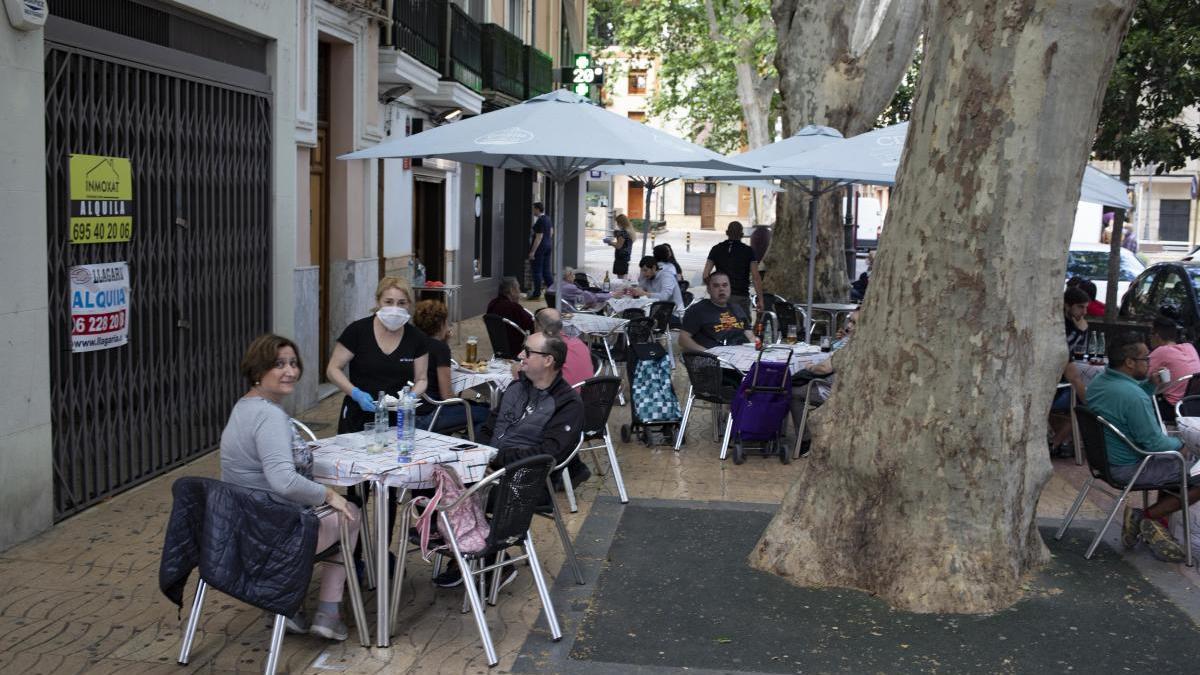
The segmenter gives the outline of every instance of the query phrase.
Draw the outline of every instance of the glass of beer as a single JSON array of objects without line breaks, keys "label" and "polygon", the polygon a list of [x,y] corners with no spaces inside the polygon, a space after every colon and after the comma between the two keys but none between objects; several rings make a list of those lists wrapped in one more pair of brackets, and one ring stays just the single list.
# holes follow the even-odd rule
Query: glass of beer
[{"label": "glass of beer", "polygon": [[478,342],[476,336],[468,336],[466,344],[466,361],[473,364],[478,362],[477,346]]},{"label": "glass of beer", "polygon": [[786,327],[785,342],[788,344],[797,344],[797,326],[793,324]]}]

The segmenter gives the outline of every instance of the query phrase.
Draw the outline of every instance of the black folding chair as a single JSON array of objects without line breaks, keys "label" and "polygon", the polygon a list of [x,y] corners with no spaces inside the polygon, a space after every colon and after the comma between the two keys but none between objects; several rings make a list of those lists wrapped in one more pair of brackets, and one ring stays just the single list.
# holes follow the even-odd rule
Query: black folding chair
[{"label": "black folding chair", "polygon": [[608,376],[597,376],[575,385],[584,404],[584,421],[579,442],[569,457],[554,468],[560,472],[570,511],[575,514],[578,510],[572,482],[567,466],[584,450],[590,451],[594,463],[600,476],[605,476],[595,450],[605,447],[620,497],[621,503],[628,503],[628,498],[615,450],[608,428],[608,419],[622,384],[620,377]]},{"label": "black folding chair", "polygon": [[[681,358],[689,376],[689,390],[678,435],[674,447],[677,452],[683,443],[687,427],[694,404],[697,399],[713,405],[713,427],[715,436],[720,409],[731,405],[737,388],[725,374],[731,371],[743,376],[741,371],[724,362],[716,356],[707,352],[695,351],[685,351]],[[724,460],[727,455],[733,414],[729,411],[724,418],[726,422],[721,445],[720,459]]]},{"label": "black folding chair", "polygon": [[[437,504],[441,532],[447,541],[462,573],[467,600],[473,613],[489,666],[497,665],[498,658],[486,620],[483,598],[487,596],[489,604],[496,604],[503,568],[527,559],[554,642],[562,638],[562,634],[534,544],[530,525],[536,510],[545,498],[545,489],[555,458],[542,454],[518,460],[489,475],[466,491],[457,501]],[[463,551],[460,547],[451,521],[447,515],[467,499],[493,487],[491,506],[490,531],[483,549],[478,551]],[[419,496],[414,502],[414,511],[420,511],[429,499]],[[508,549],[516,546],[523,548],[523,554],[512,558],[507,556]],[[491,592],[487,592],[486,582],[488,572],[493,572]],[[397,579],[397,589],[403,580]]]},{"label": "black folding chair", "polygon": [[656,301],[650,305],[649,318],[654,322],[653,333],[655,338],[663,340],[669,355],[672,369],[675,365],[675,361],[670,332],[670,322],[674,315],[675,305],[672,301]]},{"label": "black folding chair", "polygon": [[[1113,507],[1085,553],[1085,558],[1090,559],[1106,531],[1125,502],[1130,492],[1142,492],[1144,508],[1148,501],[1148,491],[1157,491],[1176,495],[1184,505],[1182,509],[1185,536],[1183,546],[1186,552],[1186,565],[1192,566],[1191,535],[1187,494],[1188,463],[1180,451],[1147,452],[1132,442],[1126,435],[1105,419],[1084,406],[1076,406],[1075,411],[1081,437],[1091,476],[1085,482],[1057,532],[1054,538],[1061,539],[1089,492],[1093,487],[1117,499]],[[1141,457],[1138,467],[1128,482],[1122,482],[1113,477],[1107,451],[1106,431],[1113,434],[1123,441]],[[1180,471],[1179,480],[1156,484],[1138,483],[1138,478],[1152,458],[1172,459],[1179,463]],[[1111,492],[1097,485],[1098,479],[1118,492]]]},{"label": "black folding chair", "polygon": [[[523,342],[528,333],[515,323],[508,319],[499,315],[489,313],[482,316],[492,346],[493,354],[496,358],[507,359],[516,359],[518,353],[523,347]],[[518,342],[513,344],[514,339]]]}]

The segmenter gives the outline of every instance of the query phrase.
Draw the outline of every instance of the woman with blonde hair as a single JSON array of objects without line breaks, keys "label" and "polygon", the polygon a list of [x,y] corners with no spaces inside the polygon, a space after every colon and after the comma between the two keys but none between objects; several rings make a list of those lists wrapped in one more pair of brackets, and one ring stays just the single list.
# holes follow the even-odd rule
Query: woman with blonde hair
[{"label": "woman with blonde hair", "polygon": [[629,217],[622,213],[616,215],[613,236],[604,239],[605,243],[615,248],[614,256],[613,273],[618,279],[624,280],[627,274],[632,252],[633,242],[632,225]]},{"label": "woman with blonde hair", "polygon": [[393,396],[412,381],[412,394],[419,395],[425,391],[427,384],[427,355],[426,336],[409,324],[413,293],[408,282],[398,277],[386,276],[379,281],[375,295],[377,306],[372,315],[352,322],[338,338],[326,370],[326,378],[345,393],[338,424],[338,433],[357,432],[374,419],[376,396],[381,391]]}]

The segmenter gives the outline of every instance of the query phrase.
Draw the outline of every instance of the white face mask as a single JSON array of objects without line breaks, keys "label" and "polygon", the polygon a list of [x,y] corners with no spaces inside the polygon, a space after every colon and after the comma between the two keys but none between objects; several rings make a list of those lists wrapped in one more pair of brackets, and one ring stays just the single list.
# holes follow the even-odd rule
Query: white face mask
[{"label": "white face mask", "polygon": [[393,331],[397,330],[404,326],[409,320],[410,316],[408,311],[402,307],[388,306],[380,308],[375,314],[380,321],[388,330]]}]

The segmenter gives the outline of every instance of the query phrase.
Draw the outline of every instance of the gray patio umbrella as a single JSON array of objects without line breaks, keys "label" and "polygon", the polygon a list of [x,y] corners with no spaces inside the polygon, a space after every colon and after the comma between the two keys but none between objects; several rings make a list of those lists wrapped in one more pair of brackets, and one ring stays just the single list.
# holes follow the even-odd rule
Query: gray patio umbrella
[{"label": "gray patio umbrella", "polygon": [[714,172],[691,168],[657,165],[601,165],[594,168],[609,174],[626,175],[643,183],[647,191],[645,202],[645,227],[643,232],[641,257],[645,257],[649,235],[650,210],[654,190],[680,179],[713,180],[741,185],[755,189],[767,191],[778,191],[779,189],[774,183],[764,180],[750,180],[747,172]]},{"label": "gray patio umbrella", "polygon": [[[710,170],[751,171],[704,148],[599,107],[588,99],[563,90],[557,90],[512,106],[406,137],[397,138],[339,157],[345,159],[432,157],[504,169],[532,169],[542,172],[556,184],[554,214],[560,228],[565,224],[563,208],[565,184],[586,171],[601,164],[661,164]],[[560,271],[562,263],[562,237],[554,236],[554,268]]]},{"label": "gray patio umbrella", "polygon": [[[807,309],[811,320],[812,290],[814,279],[814,268],[816,201],[820,195],[853,183],[894,185],[909,125],[905,122],[864,133],[848,139],[838,140],[785,158],[777,157],[763,164],[761,168],[762,177],[776,178],[805,190],[810,196],[810,240]],[[1082,179],[1080,200],[1124,208],[1130,207],[1125,184],[1088,166]],[[747,153],[732,157],[741,163],[756,166],[754,162],[746,160]]]}]

